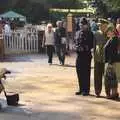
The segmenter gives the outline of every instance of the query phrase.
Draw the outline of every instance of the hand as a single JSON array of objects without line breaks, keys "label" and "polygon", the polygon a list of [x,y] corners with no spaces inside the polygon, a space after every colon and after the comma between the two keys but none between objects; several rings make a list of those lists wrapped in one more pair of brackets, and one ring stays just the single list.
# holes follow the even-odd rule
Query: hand
[{"label": "hand", "polygon": [[46,47],[44,46],[46,45],[42,44],[42,48]]},{"label": "hand", "polygon": [[84,48],[82,47],[78,48],[81,50],[79,51],[84,51]]}]

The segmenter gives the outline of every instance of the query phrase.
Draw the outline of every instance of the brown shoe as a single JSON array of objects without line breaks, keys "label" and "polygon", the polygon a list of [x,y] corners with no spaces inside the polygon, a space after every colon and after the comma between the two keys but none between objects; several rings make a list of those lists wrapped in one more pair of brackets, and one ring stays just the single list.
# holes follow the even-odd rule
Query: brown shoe
[{"label": "brown shoe", "polygon": [[115,100],[117,100],[119,97],[119,93],[114,94],[116,95],[112,95],[112,99]]}]

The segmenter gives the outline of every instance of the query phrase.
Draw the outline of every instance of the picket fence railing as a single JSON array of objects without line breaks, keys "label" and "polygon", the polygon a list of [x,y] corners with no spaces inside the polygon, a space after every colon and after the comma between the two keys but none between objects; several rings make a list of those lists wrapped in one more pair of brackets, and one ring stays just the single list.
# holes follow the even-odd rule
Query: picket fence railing
[{"label": "picket fence railing", "polygon": [[37,53],[38,51],[38,34],[37,30],[20,30],[16,31],[12,31],[10,34],[6,34],[3,30],[3,36],[4,44],[5,54],[10,54],[14,53],[12,54],[28,53]]}]

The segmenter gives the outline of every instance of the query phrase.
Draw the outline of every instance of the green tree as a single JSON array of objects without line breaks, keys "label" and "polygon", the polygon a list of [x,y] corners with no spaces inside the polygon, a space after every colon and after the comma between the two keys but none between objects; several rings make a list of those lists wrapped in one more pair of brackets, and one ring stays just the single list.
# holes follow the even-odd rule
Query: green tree
[{"label": "green tree", "polygon": [[95,0],[95,4],[97,15],[103,17],[107,17],[108,15],[108,11],[106,3],[102,0]]}]

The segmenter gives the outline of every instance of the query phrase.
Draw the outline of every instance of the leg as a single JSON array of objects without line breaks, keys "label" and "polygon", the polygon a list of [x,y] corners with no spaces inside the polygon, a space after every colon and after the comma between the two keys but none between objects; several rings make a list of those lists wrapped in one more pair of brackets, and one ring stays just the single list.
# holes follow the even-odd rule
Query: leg
[{"label": "leg", "polygon": [[89,95],[90,89],[90,83],[91,69],[91,56],[87,55],[84,59],[84,70],[83,77],[84,75],[83,84],[83,91],[85,95]]},{"label": "leg", "polygon": [[118,88],[112,88],[112,99],[118,99],[119,95],[118,90]]},{"label": "leg", "polygon": [[48,63],[51,63],[51,46],[48,45],[47,48],[48,61]]},{"label": "leg", "polygon": [[66,44],[63,44],[61,49],[62,51],[62,63],[64,66],[65,61],[66,49]]},{"label": "leg", "polygon": [[53,64],[52,63],[53,53],[54,48],[51,44],[50,46],[49,51],[49,63]]},{"label": "leg", "polygon": [[83,89],[82,90],[82,86],[81,75],[80,77],[81,73],[80,66],[81,68],[80,60],[80,56],[78,56],[76,62],[76,70],[78,79],[79,89],[78,93],[75,94],[81,94]]},{"label": "leg", "polygon": [[94,74],[94,83],[95,93],[98,97],[101,93],[102,87],[102,79],[104,71],[104,63],[95,62],[94,65],[95,63]]},{"label": "leg", "polygon": [[56,47],[56,52],[59,59],[61,65],[62,60],[61,53],[61,47],[62,46],[58,45]]},{"label": "leg", "polygon": [[109,81],[107,77],[105,75],[105,90],[107,98],[109,99],[111,95],[111,89],[108,81]]},{"label": "leg", "polygon": [[53,58],[54,50],[54,46],[51,46],[51,64],[53,62]]}]

